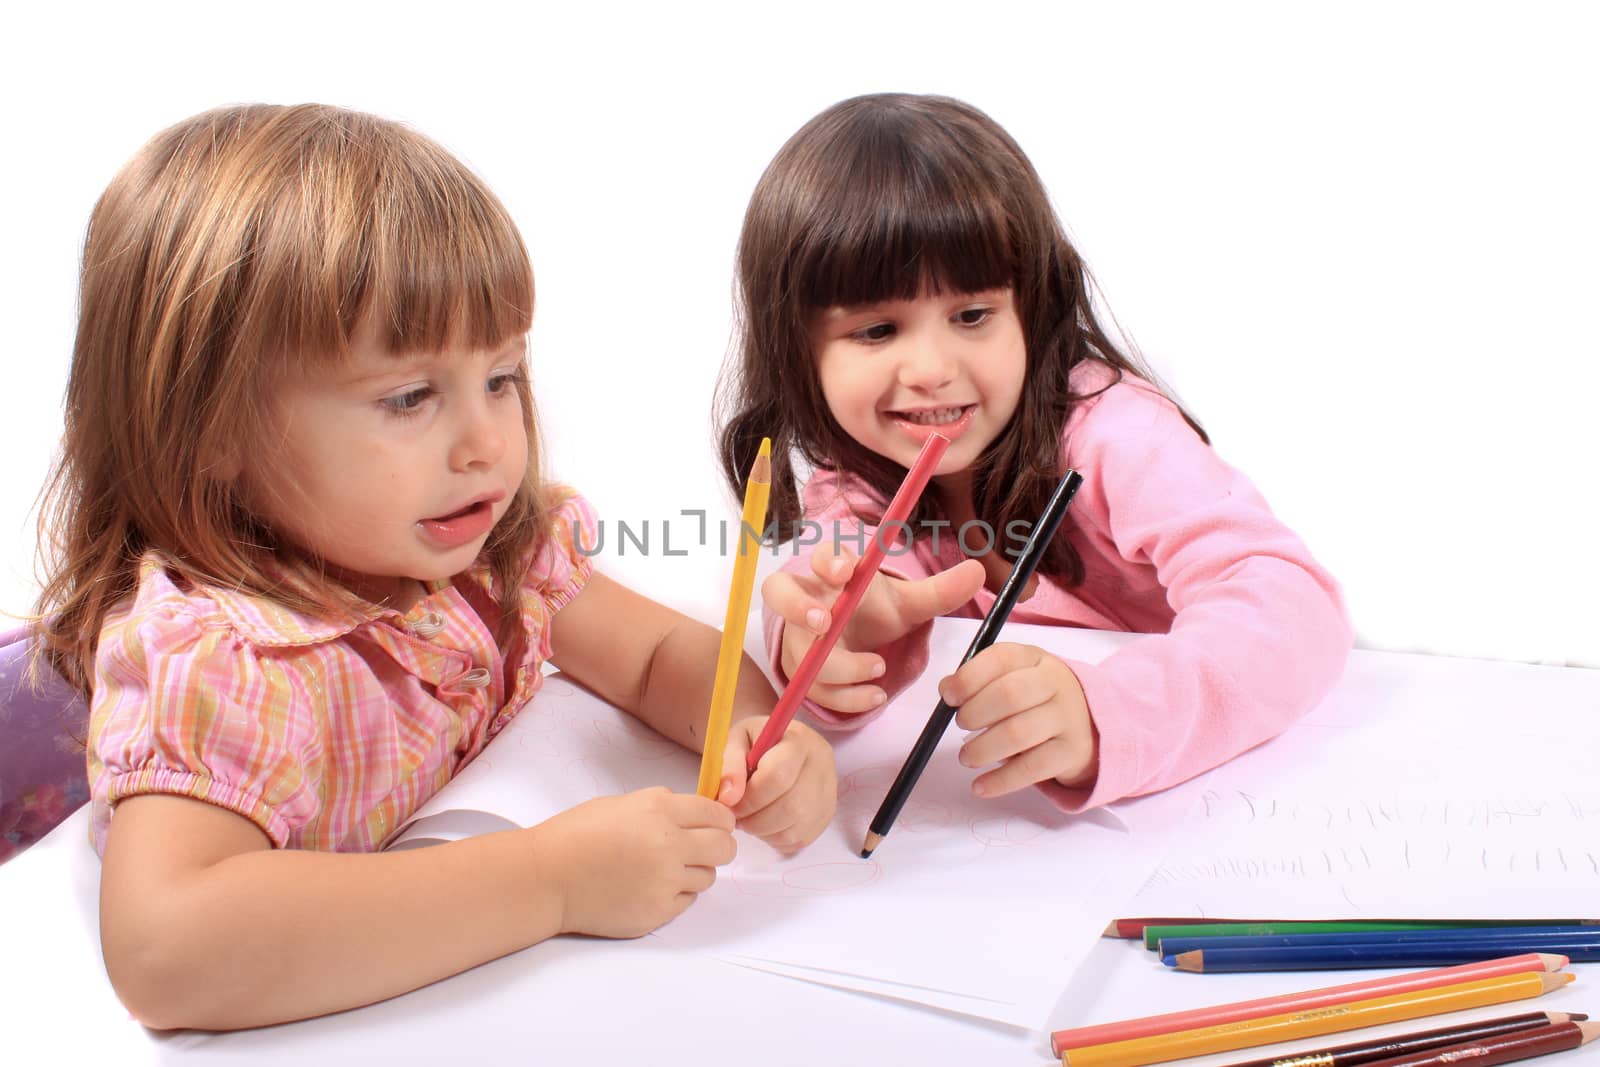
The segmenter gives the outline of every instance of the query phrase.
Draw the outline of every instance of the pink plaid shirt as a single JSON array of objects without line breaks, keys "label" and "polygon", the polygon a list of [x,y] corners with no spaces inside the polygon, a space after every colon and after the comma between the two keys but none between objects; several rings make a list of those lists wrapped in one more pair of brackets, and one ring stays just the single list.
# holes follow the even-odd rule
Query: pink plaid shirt
[{"label": "pink plaid shirt", "polygon": [[88,745],[94,846],[102,852],[115,804],[127,796],[159,792],[193,797],[237,813],[261,827],[276,847],[334,851],[374,851],[477,753],[537,692],[550,651],[550,618],[577,594],[592,572],[592,561],[574,544],[595,545],[596,519],[586,500],[569,493],[555,510],[550,539],[525,571],[520,629],[509,650],[496,646],[491,621],[498,615],[486,565],[429,586],[425,598],[405,614],[375,607],[367,614],[325,620],[291,612],[263,598],[222,589],[181,587],[153,557],[144,561],[135,598],[106,619],[98,648]]}]

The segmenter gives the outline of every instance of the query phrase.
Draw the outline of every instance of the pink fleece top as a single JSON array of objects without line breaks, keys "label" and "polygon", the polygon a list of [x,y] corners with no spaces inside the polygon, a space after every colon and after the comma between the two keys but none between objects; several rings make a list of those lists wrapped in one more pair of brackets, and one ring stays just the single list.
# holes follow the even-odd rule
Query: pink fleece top
[{"label": "pink fleece top", "polygon": [[[1320,701],[1340,676],[1353,638],[1338,586],[1242,474],[1228,465],[1187,425],[1175,405],[1146,382],[1088,360],[1071,373],[1075,394],[1100,393],[1076,405],[1062,435],[1063,462],[1085,477],[1057,536],[1069,537],[1085,564],[1086,580],[1072,589],[1040,576],[1032,596],[1015,604],[1009,621],[1145,633],[1097,664],[1066,660],[1082,685],[1100,740],[1098,777],[1088,789],[1068,789],[1050,780],[1040,787],[1063,810],[1075,811],[1166,788],[1199,774],[1278,734]],[[859,554],[863,515],[880,515],[884,503],[849,475],[819,471],[801,492],[807,517],[821,525],[823,541],[831,541],[837,523],[845,544]],[[965,558],[947,527],[935,552],[931,536],[891,549],[881,569],[900,578],[921,579]],[[889,668],[880,682],[891,696],[928,668],[928,626],[882,650]],[[805,707],[820,726],[857,730],[884,710],[845,716],[807,702]],[[781,680],[782,619],[765,610],[765,635],[771,665]],[[982,618],[996,597],[985,587],[953,616]],[[782,569],[809,573],[809,555],[799,555]],[[949,674],[955,662],[934,667]]]}]

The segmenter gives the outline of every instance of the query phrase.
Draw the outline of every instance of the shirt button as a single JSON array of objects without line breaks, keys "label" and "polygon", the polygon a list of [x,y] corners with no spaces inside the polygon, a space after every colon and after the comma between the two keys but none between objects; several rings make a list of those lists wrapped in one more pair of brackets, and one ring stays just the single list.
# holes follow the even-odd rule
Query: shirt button
[{"label": "shirt button", "polygon": [[444,621],[437,613],[427,613],[409,624],[409,628],[414,635],[425,640],[431,639],[441,633],[445,627]]},{"label": "shirt button", "polygon": [[489,685],[491,678],[490,670],[482,667],[476,667],[466,672],[458,679],[457,684],[467,688],[481,688]]}]

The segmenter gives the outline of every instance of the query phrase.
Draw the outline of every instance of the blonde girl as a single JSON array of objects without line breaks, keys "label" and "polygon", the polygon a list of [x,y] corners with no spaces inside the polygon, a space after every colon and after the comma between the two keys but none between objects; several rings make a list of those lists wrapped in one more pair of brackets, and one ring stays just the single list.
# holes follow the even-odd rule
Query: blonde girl
[{"label": "blonde girl", "polygon": [[743,754],[774,698],[757,669],[744,670],[719,802],[655,789],[589,801],[535,826],[417,851],[379,852],[391,834],[537,694],[546,660],[687,749],[698,749],[719,635],[604,578],[577,545],[594,537],[595,517],[581,495],[541,480],[535,414],[524,363],[535,294],[528,255],[502,204],[447,151],[403,126],[368,115],[312,105],[235,107],[204,113],[156,135],[115,178],[93,210],[83,256],[79,326],[67,393],[65,441],[41,529],[50,572],[39,609],[49,660],[92,701],[88,753],[94,844],[102,852],[101,933],[108,974],[132,1013],[151,1027],[234,1028],[321,1014],[386,998],[566,931],[623,938],[648,932],[687,907],[734,854],[734,822],[784,850],[803,847],[830,819],[835,788],[828,746],[799,728],[745,781]]}]

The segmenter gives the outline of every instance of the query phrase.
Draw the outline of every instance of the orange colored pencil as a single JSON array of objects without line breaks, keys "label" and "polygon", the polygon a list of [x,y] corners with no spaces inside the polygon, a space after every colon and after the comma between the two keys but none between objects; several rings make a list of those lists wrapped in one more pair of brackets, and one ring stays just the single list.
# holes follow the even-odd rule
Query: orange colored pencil
[{"label": "orange colored pencil", "polygon": [[1523,972],[1340,1004],[1321,1009],[1288,1012],[1260,1018],[1109,1043],[1070,1048],[1062,1053],[1062,1067],[1135,1067],[1189,1057],[1299,1039],[1540,996],[1575,979],[1572,973]]},{"label": "orange colored pencil", "polygon": [[1052,1050],[1057,1056],[1070,1048],[1128,1040],[1184,1030],[1240,1022],[1285,1012],[1317,1010],[1369,998],[1382,997],[1508,974],[1557,971],[1569,964],[1566,956],[1549,953],[1528,953],[1469,964],[1402,973],[1396,975],[1258,999],[1056,1031],[1051,1036]]},{"label": "orange colored pencil", "polygon": [[893,499],[844,588],[832,606],[832,621],[826,633],[812,644],[780,696],[766,724],[747,755],[747,771],[753,775],[761,758],[783,735],[796,713],[825,661],[882,563],[895,526],[903,526],[951,441],[935,432],[929,435]]}]

